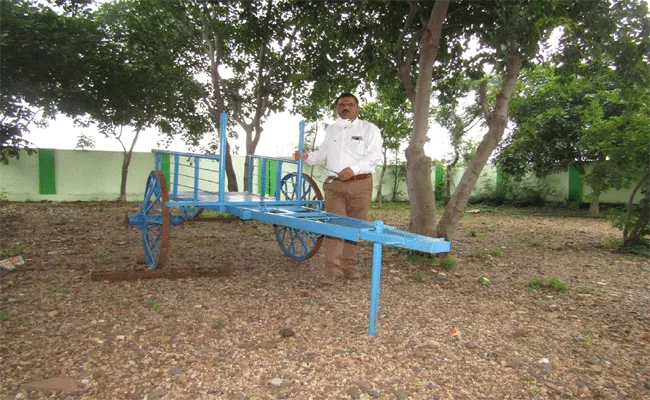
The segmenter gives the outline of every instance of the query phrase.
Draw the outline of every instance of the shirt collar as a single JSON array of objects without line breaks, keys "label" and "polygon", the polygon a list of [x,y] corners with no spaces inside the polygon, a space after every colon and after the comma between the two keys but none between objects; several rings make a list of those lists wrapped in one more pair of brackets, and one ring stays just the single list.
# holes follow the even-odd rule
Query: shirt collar
[{"label": "shirt collar", "polygon": [[348,125],[355,126],[359,124],[359,119],[358,117],[356,118],[352,121],[338,117],[335,122],[334,124],[338,126],[344,126]]}]

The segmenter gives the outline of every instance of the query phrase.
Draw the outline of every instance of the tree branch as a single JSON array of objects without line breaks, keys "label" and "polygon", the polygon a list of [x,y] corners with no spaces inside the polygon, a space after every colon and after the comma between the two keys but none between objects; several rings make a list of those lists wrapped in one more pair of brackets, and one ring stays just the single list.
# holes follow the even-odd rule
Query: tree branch
[{"label": "tree branch", "polygon": [[479,104],[483,112],[484,117],[487,123],[489,123],[490,118],[490,114],[489,107],[487,103],[486,86],[487,88],[487,80],[483,80],[481,83],[479,90]]},{"label": "tree branch", "polygon": [[416,91],[413,85],[411,70],[411,66],[415,52],[417,48],[417,35],[412,35],[407,46],[406,41],[406,36],[411,30],[415,16],[418,12],[417,3],[412,0],[408,0],[409,8],[409,13],[401,30],[393,51],[393,59],[395,63],[398,74],[398,78],[403,86],[411,103],[414,104]]}]

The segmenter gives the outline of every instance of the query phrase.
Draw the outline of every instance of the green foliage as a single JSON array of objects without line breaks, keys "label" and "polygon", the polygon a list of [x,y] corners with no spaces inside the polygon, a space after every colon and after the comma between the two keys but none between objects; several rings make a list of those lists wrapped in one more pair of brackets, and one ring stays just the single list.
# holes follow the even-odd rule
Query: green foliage
[{"label": "green foliage", "polygon": [[227,213],[223,213],[211,210],[204,210],[202,214],[201,215],[201,219],[232,219],[233,217],[232,215]]},{"label": "green foliage", "polygon": [[162,309],[162,304],[158,301],[155,299],[150,299],[149,301],[148,299],[147,305],[148,307],[153,309],[156,312],[160,312]]},{"label": "green foliage", "polygon": [[502,252],[500,248],[498,247],[494,247],[490,249],[478,250],[472,251],[471,256],[476,258],[483,259],[487,259],[492,257],[496,257],[500,256]]},{"label": "green foliage", "polygon": [[5,320],[11,317],[11,311],[7,309],[3,309],[1,310],[0,311],[0,320]]},{"label": "green foliage", "polygon": [[21,254],[24,250],[24,247],[17,246],[10,248],[4,249],[0,251],[0,258],[7,258],[17,256]]},{"label": "green foliage", "polygon": [[519,207],[540,206],[546,203],[545,197],[559,197],[558,190],[546,182],[535,179],[524,179],[520,180],[510,179],[506,177],[503,181],[504,191],[504,203]]},{"label": "green foliage", "polygon": [[392,193],[389,195],[390,197],[389,201],[396,203],[400,200],[406,196],[404,192],[398,189],[401,183],[406,182],[406,162],[396,162],[388,166],[388,172],[393,178],[393,182]]},{"label": "green foliage", "polygon": [[60,111],[73,116],[81,114],[87,98],[84,79],[89,70],[87,60],[92,58],[96,51],[100,36],[96,22],[89,18],[84,8],[71,8],[68,13],[59,13],[44,5],[24,0],[0,1],[0,14],[2,18],[2,32],[0,36],[0,51],[2,55],[0,70],[2,81],[0,88],[0,162],[6,164],[11,157],[19,158],[22,147],[28,147],[27,155],[34,152],[25,136],[33,124],[41,124]]},{"label": "green foliage", "polygon": [[434,266],[439,264],[438,258],[435,254],[423,253],[418,251],[412,250],[399,249],[399,252],[405,260],[416,263],[424,265]]},{"label": "green foliage", "polygon": [[535,276],[530,279],[528,284],[531,288],[539,290],[540,289],[552,289],[556,291],[564,292],[564,291],[568,290],[568,285],[560,280],[556,278],[548,277],[541,277]]},{"label": "green foliage", "polygon": [[57,289],[55,292],[55,293],[63,295],[66,295],[70,293],[69,289],[67,288],[65,284],[61,284]]},{"label": "green foliage", "polygon": [[[647,223],[644,214],[647,200],[643,198],[639,205],[633,205],[629,211],[630,215],[629,226],[636,228],[636,235],[634,239],[628,241],[610,238],[606,245],[611,249],[624,252],[628,251],[635,254],[650,256],[650,242],[648,237],[650,234],[650,227]],[[605,212],[605,216],[611,221],[613,226],[617,228],[625,231],[627,215],[628,211],[622,207],[611,207]]]},{"label": "green foliage", "polygon": [[458,269],[456,260],[449,256],[446,256],[440,260],[439,265],[441,269],[449,271],[453,271]]}]

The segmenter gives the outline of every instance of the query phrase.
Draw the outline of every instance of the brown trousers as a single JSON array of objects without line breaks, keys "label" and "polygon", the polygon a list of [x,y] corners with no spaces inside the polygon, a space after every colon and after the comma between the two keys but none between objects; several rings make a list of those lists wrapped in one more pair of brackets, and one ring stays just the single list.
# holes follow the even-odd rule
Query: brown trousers
[{"label": "brown trousers", "polygon": [[[368,220],[368,214],[372,196],[373,182],[372,178],[365,178],[367,179],[343,181],[336,180],[330,183],[324,184],[325,196],[325,211],[340,215],[363,220]],[[357,259],[356,253],[357,247],[357,243],[337,238],[325,237],[326,260],[325,269],[335,268],[343,270],[356,267]]]}]

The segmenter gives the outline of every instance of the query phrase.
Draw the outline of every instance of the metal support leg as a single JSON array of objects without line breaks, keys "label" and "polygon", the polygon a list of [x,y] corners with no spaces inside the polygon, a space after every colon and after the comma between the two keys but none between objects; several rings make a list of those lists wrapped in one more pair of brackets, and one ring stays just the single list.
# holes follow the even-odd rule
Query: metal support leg
[{"label": "metal support leg", "polygon": [[[368,332],[369,336],[375,336],[376,332],[376,323],[378,315],[381,276],[382,254],[383,247],[381,243],[374,242],[373,245],[373,256],[371,282],[370,304],[369,317],[369,325]],[[374,225],[377,232],[380,233],[383,231],[383,221],[375,221]]]}]

